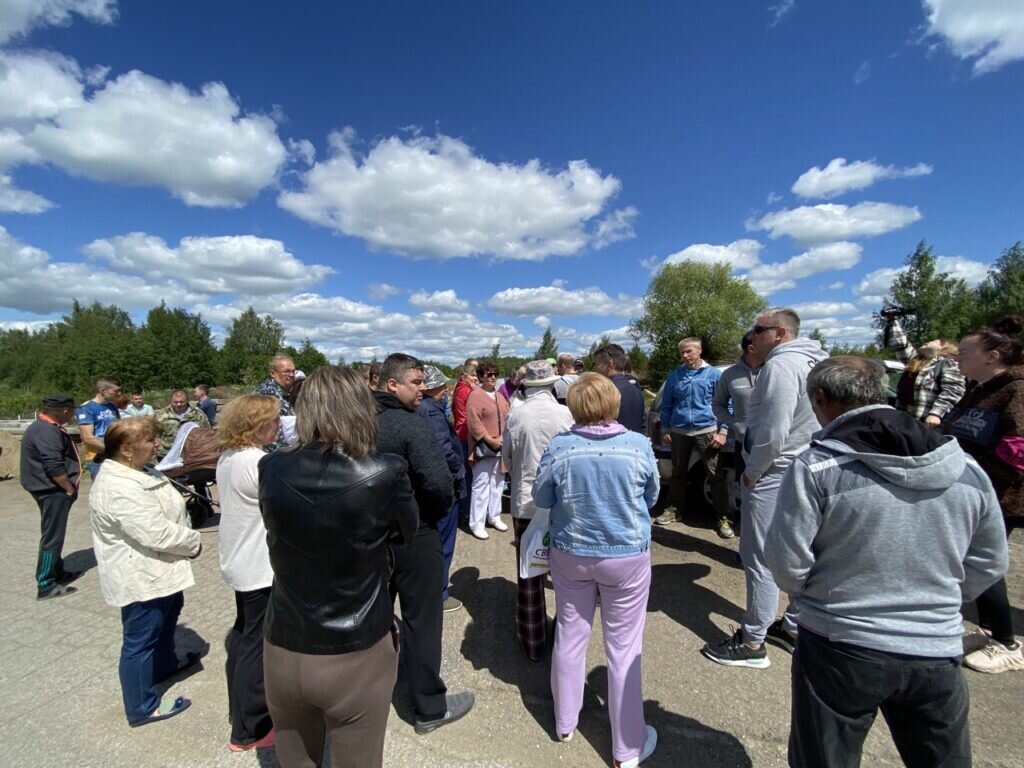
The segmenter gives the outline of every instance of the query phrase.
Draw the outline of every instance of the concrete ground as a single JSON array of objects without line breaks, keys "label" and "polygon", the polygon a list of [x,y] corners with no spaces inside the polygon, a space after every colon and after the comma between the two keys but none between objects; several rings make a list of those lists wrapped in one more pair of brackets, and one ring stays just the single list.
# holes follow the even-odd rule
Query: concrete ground
[{"label": "concrete ground", "polygon": [[[87,487],[72,512],[65,553],[69,568],[89,570],[77,583],[77,595],[36,603],[33,577],[38,541],[38,511],[15,481],[0,482],[0,525],[3,530],[0,584],[0,765],[124,768],[152,766],[277,766],[273,750],[241,754],[229,753],[223,639],[233,621],[233,596],[218,574],[216,527],[203,529],[204,554],[194,565],[197,585],[188,591],[179,629],[179,651],[210,647],[202,666],[169,688],[194,700],[191,710],[166,722],[131,730],[124,720],[117,674],[121,630],[118,611],[103,604],[88,526]],[[678,525],[655,531],[653,582],[645,640],[644,685],[646,719],[659,730],[659,748],[645,766],[764,767],[785,766],[789,711],[789,656],[776,649],[770,651],[772,666],[767,670],[727,669],[705,660],[698,652],[705,641],[723,638],[740,619],[744,590],[742,573],[734,561],[737,540],[723,542],[707,529]],[[590,648],[587,696],[576,739],[565,745],[554,740],[548,663],[530,664],[520,652],[513,634],[514,562],[511,533],[492,533],[485,543],[460,533],[453,573],[453,592],[466,607],[445,617],[443,674],[452,692],[471,687],[477,694],[476,709],[467,718],[424,737],[414,734],[402,686],[396,692],[396,709],[389,721],[385,753],[386,766],[610,766],[604,658],[597,629]],[[976,766],[1024,766],[1021,714],[1024,673],[986,676],[966,670],[971,696],[971,724]],[[1024,536],[1011,542],[1010,592],[1018,628],[1024,627]],[[868,739],[863,765],[882,768],[901,764],[881,718]],[[553,594],[548,591],[548,611],[553,614]]]}]

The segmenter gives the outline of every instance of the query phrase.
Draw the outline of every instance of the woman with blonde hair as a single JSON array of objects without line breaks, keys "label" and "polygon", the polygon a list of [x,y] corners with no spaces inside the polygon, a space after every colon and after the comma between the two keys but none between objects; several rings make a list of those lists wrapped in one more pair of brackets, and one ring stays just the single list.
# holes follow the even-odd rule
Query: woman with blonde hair
[{"label": "woman with blonde hair", "polygon": [[266,528],[270,562],[274,575],[264,626],[264,669],[266,696],[275,729],[277,756],[283,768],[320,766],[326,734],[332,766],[382,766],[384,738],[397,671],[399,645],[389,589],[391,546],[409,541],[418,527],[418,514],[404,460],[394,455],[375,453],[378,426],[375,403],[359,372],[326,365],[309,375],[296,406],[298,445],[265,456],[259,463],[259,502]]},{"label": "woman with blonde hair", "polygon": [[634,768],[654,751],[658,733],[644,721],[641,667],[642,643],[651,578],[651,522],[648,510],[656,503],[659,491],[659,473],[649,438],[628,430],[616,421],[621,395],[611,380],[597,373],[583,373],[567,390],[567,404],[575,423],[570,432],[554,436],[541,458],[531,495],[538,507],[550,508],[550,566],[556,601],[556,627],[551,676],[558,739],[568,742],[573,736],[582,706],[586,667],[586,653],[598,597],[600,601],[605,650],[608,662],[608,710],[611,723],[613,760],[616,768]]},{"label": "woman with blonde hair", "polygon": [[228,637],[226,670],[231,731],[229,749],[235,752],[274,746],[274,730],[264,694],[262,629],[273,578],[266,538],[267,534],[258,504],[258,463],[266,455],[262,447],[274,442],[279,424],[280,402],[269,395],[246,394],[231,400],[221,413],[216,427],[223,450],[217,462],[216,477],[221,509],[219,529],[219,562],[222,575],[235,594],[236,619]]},{"label": "woman with blonde hair", "polygon": [[121,610],[123,637],[119,668],[124,706],[129,726],[138,726],[170,718],[186,710],[192,703],[185,697],[160,697],[154,685],[199,660],[198,652],[179,660],[175,652],[174,632],[183,603],[183,590],[195,584],[189,562],[201,553],[200,533],[188,528],[185,501],[164,477],[146,471],[159,447],[159,430],[154,417],[133,417],[114,422],[104,435],[106,460],[92,487],[89,498],[93,542],[103,596],[108,604]]}]

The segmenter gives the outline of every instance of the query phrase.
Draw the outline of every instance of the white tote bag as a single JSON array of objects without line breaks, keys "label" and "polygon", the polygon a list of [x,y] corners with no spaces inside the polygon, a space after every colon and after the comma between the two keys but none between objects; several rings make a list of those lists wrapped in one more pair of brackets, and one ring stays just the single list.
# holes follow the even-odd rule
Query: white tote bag
[{"label": "white tote bag", "polygon": [[550,510],[545,508],[538,508],[521,539],[519,556],[519,578],[526,579],[540,576],[550,571]]}]

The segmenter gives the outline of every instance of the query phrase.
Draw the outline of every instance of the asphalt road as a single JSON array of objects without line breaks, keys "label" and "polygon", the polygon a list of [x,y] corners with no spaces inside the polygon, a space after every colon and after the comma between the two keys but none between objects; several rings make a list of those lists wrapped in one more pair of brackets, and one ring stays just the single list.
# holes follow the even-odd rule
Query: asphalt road
[{"label": "asphalt road", "polygon": [[[87,569],[74,596],[36,603],[33,577],[38,539],[38,511],[15,481],[0,482],[0,522],[4,530],[0,583],[0,766],[128,768],[151,766],[277,766],[273,750],[241,754],[229,753],[223,639],[233,621],[233,596],[218,574],[216,527],[203,530],[204,554],[194,565],[197,585],[188,591],[179,629],[179,651],[210,648],[201,666],[170,689],[194,700],[191,710],[169,721],[131,730],[124,721],[117,675],[120,634],[119,613],[102,602],[91,547],[86,500],[80,500],[73,509],[65,554],[70,568]],[[722,542],[706,528],[678,525],[655,531],[653,578],[643,658],[646,718],[660,731],[659,748],[645,765],[737,768],[785,766],[789,711],[789,656],[773,648],[769,670],[727,669],[705,660],[698,652],[704,642],[724,637],[739,620],[744,591],[742,573],[734,560],[737,540]],[[414,768],[437,766],[611,765],[604,659],[598,628],[590,645],[587,697],[577,737],[566,745],[554,739],[548,663],[532,664],[523,657],[513,636],[514,556],[510,535],[493,532],[485,543],[460,533],[453,574],[453,594],[464,601],[465,609],[445,616],[443,673],[451,691],[473,688],[478,706],[466,719],[426,736],[414,735],[403,686],[398,687],[386,742],[385,765]],[[1021,714],[1024,673],[986,676],[966,671],[971,693],[971,724],[976,766],[1024,767]],[[1018,628],[1024,627],[1024,537],[1015,536],[1011,544],[1010,593]],[[901,765],[881,718],[869,736],[863,765],[878,768]],[[548,591],[548,612],[553,614],[553,594]]]}]

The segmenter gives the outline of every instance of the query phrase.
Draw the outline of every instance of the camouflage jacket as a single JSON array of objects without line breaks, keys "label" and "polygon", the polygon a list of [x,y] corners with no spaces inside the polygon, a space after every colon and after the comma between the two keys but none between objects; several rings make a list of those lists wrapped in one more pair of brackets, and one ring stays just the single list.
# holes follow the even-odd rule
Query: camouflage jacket
[{"label": "camouflage jacket", "polygon": [[195,406],[190,405],[185,414],[179,418],[169,406],[157,410],[155,416],[159,428],[160,450],[160,456],[165,455],[169,450],[182,424],[192,421],[202,428],[209,428],[210,424],[204,413]]}]

